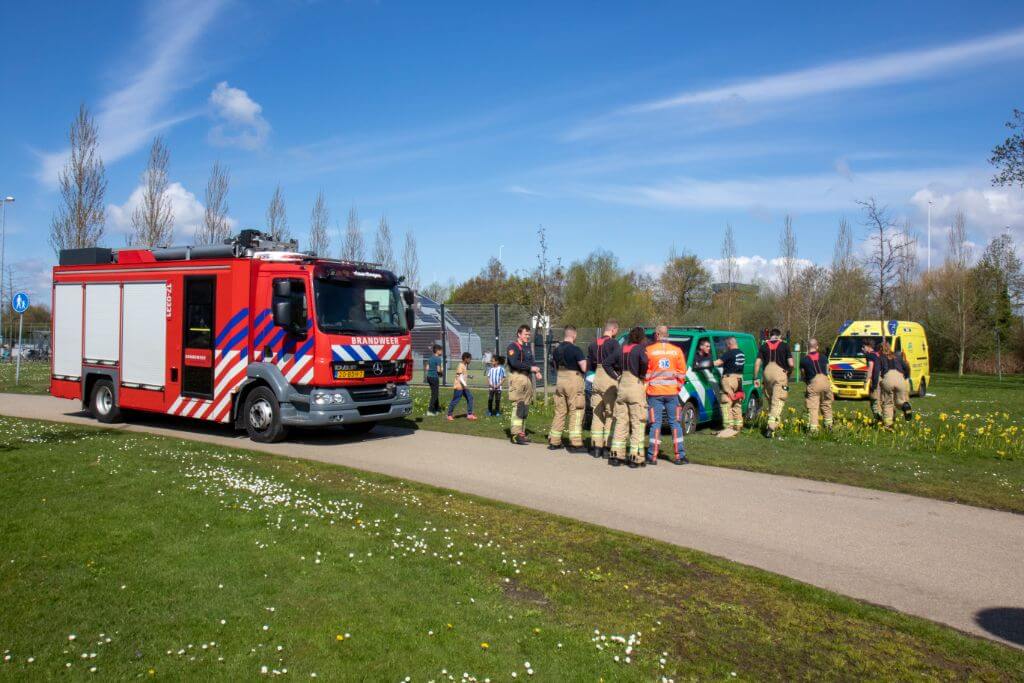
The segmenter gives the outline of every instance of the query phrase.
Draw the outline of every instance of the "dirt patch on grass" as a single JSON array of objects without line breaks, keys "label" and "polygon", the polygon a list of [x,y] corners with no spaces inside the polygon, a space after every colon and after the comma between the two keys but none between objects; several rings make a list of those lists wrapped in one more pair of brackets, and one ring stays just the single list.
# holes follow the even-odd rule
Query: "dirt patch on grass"
[{"label": "dirt patch on grass", "polygon": [[544,609],[550,609],[551,603],[547,596],[542,592],[532,588],[528,587],[513,579],[506,583],[501,584],[502,593],[511,600],[518,603]]}]

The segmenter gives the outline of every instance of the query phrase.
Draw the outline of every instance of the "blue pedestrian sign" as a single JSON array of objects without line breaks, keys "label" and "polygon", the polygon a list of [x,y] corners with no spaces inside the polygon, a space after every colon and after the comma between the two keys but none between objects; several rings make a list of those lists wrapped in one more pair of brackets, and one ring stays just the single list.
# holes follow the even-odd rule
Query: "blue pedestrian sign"
[{"label": "blue pedestrian sign", "polygon": [[28,294],[24,292],[17,292],[12,299],[12,307],[15,312],[22,315],[30,306]]}]

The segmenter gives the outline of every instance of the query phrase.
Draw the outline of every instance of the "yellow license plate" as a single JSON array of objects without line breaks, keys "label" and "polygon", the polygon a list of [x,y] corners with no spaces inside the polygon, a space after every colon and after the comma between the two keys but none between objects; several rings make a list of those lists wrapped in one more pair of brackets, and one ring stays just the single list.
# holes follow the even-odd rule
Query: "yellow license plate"
[{"label": "yellow license plate", "polygon": [[335,370],[334,375],[334,379],[357,379],[365,377],[365,370]]}]

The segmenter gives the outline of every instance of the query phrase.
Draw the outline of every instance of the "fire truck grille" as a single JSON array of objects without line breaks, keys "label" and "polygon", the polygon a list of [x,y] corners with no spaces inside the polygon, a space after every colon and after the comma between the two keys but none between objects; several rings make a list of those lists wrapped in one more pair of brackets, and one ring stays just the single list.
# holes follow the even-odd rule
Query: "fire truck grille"
[{"label": "fire truck grille", "polygon": [[386,404],[380,404],[382,405],[359,406],[358,411],[361,416],[385,414],[390,411],[390,405]]},{"label": "fire truck grille", "polygon": [[348,390],[354,401],[359,402],[388,399],[392,397],[392,392],[385,386],[367,386],[365,387],[350,387]]}]

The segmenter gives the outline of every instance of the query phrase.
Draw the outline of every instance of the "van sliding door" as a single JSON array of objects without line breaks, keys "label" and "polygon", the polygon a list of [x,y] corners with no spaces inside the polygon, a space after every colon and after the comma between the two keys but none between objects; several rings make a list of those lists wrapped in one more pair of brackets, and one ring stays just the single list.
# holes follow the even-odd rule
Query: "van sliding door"
[{"label": "van sliding door", "polygon": [[184,306],[182,395],[209,399],[213,398],[214,380],[215,278],[209,276],[185,276],[184,281]]}]

